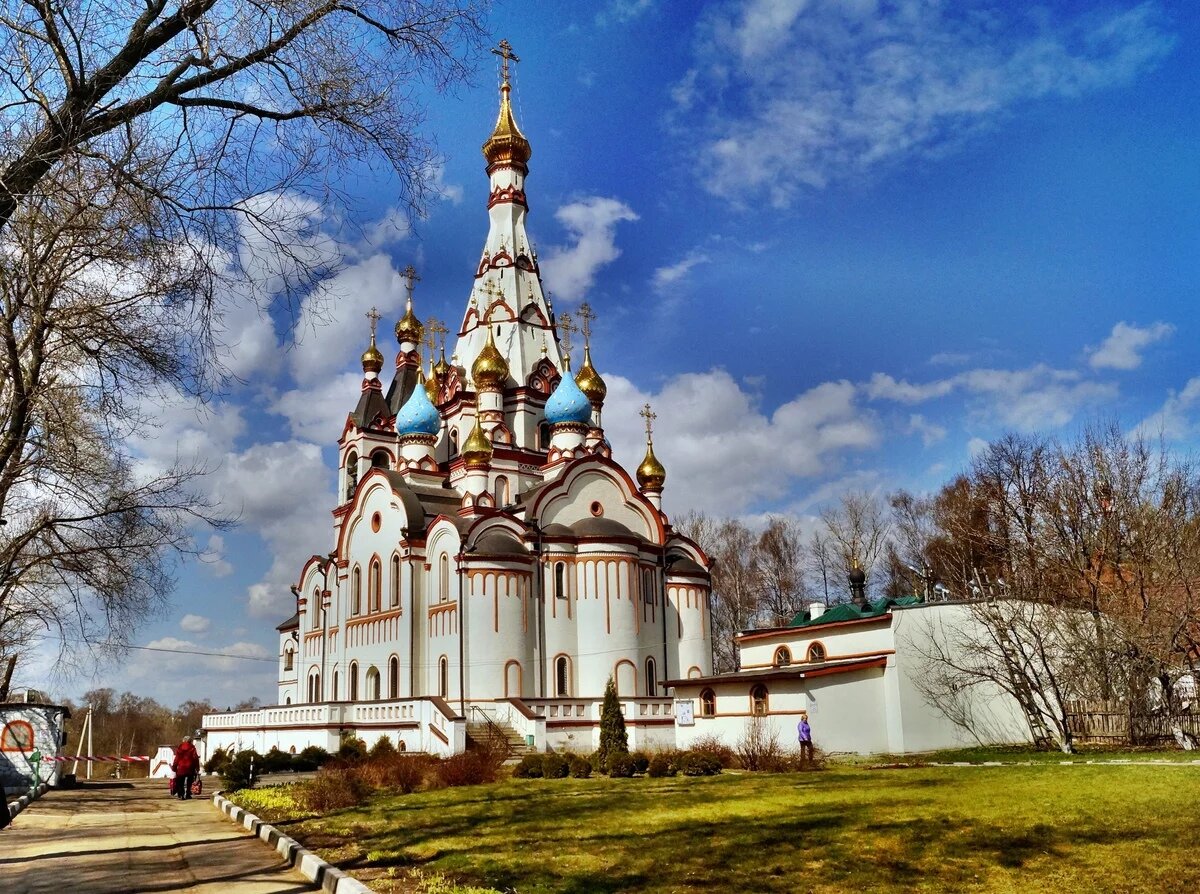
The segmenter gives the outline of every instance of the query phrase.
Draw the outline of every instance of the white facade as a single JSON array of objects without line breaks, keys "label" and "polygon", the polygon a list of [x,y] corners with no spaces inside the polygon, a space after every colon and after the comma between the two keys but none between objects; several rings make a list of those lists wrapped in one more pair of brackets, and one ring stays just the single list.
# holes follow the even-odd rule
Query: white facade
[{"label": "white facade", "polygon": [[[972,712],[974,736],[927,700],[919,684],[927,670],[928,639],[939,635],[946,646],[944,631],[976,623],[968,606],[948,603],[922,604],[892,607],[878,616],[744,632],[739,638],[743,668],[737,673],[674,681],[676,701],[678,747],[686,748],[698,738],[715,735],[735,747],[757,713],[785,746],[795,746],[801,712],[807,712],[815,746],[828,753],[906,753],[983,744],[1030,742],[1029,728],[1017,701],[997,687],[977,685],[963,692],[955,709]],[[680,702],[691,703],[682,712]]]},{"label": "white facade", "polygon": [[40,781],[57,786],[63,763],[51,760],[34,762],[32,755],[37,752],[43,759],[59,757],[65,738],[65,730],[70,711],[61,706],[33,703],[2,703],[0,707],[0,794],[5,790],[13,792],[29,789],[36,775]]},{"label": "white facade", "polygon": [[659,506],[666,474],[650,451],[635,477],[614,462],[600,422],[605,388],[588,355],[578,373],[572,374],[525,230],[528,145],[512,117],[506,81],[496,130],[484,146],[489,178],[488,232],[451,363],[430,364],[429,381],[423,381],[422,326],[412,311],[413,276],[409,274],[409,310],[398,324],[395,376],[385,395],[380,376],[384,359],[373,341],[363,356],[363,388],[339,438],[339,505],[333,508],[331,551],[311,557],[296,578],[296,615],[280,626],[278,705],[257,711],[205,717],[209,747],[299,750],[310,744],[335,749],[342,732],[353,732],[370,743],[384,734],[411,750],[451,753],[464,747],[468,725],[487,715],[538,746],[592,750],[598,735],[599,704],[608,678],[614,677],[634,743],[672,743],[674,724],[664,679],[711,673],[708,558],[694,543],[672,532]]}]

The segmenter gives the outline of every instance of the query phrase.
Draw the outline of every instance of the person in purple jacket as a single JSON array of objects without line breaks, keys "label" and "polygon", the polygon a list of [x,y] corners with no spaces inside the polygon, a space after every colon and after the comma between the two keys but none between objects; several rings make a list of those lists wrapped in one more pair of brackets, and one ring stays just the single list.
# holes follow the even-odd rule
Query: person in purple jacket
[{"label": "person in purple jacket", "polygon": [[808,716],[806,711],[800,711],[800,720],[797,726],[801,760],[813,761],[813,750],[811,728],[808,721]]}]

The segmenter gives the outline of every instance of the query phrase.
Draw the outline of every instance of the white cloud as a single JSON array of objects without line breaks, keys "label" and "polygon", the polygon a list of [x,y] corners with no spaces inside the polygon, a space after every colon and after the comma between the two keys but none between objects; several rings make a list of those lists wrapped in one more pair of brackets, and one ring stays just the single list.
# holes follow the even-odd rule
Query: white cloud
[{"label": "white cloud", "polygon": [[946,428],[926,420],[922,414],[910,414],[907,432],[920,435],[923,445],[927,447],[944,439],[947,433]]},{"label": "white cloud", "polygon": [[1089,362],[1093,368],[1104,369],[1132,370],[1141,365],[1142,359],[1141,352],[1149,346],[1170,336],[1174,331],[1174,326],[1163,322],[1156,322],[1144,328],[1124,322],[1118,322],[1114,326],[1109,336],[1095,349],[1090,353]]},{"label": "white cloud", "polygon": [[638,220],[639,216],[623,202],[613,198],[592,196],[580,199],[558,209],[554,217],[565,227],[574,243],[569,246],[553,246],[543,253],[542,262],[544,279],[551,288],[556,299],[573,303],[583,299],[592,286],[599,269],[619,257],[621,253],[615,243],[617,223]]},{"label": "white cloud", "polygon": [[218,578],[225,577],[232,573],[233,567],[225,558],[225,547],[224,538],[218,534],[212,534],[209,538],[207,545],[198,557],[201,562],[205,564],[212,575]]},{"label": "white cloud", "polygon": [[823,383],[801,393],[768,415],[758,408],[755,395],[743,391],[727,371],[716,369],[707,372],[683,374],[668,380],[656,394],[644,393],[624,377],[610,376],[604,415],[605,427],[617,460],[630,469],[636,468],[644,455],[645,439],[639,408],[650,401],[656,413],[656,452],[669,473],[664,499],[674,513],[693,508],[730,516],[760,501],[782,498],[797,479],[814,477],[837,469],[848,452],[877,447],[881,434],[874,414],[858,405],[855,385],[844,381]]},{"label": "white cloud", "polygon": [[915,384],[883,373],[875,373],[863,388],[870,400],[888,400],[906,404],[923,403],[961,391],[975,399],[970,405],[974,417],[980,421],[1029,431],[1068,424],[1081,410],[1103,405],[1117,397],[1118,390],[1115,385],[1085,379],[1079,372],[1051,368],[1042,364],[1018,370],[980,369],[965,371],[948,378]]},{"label": "white cloud", "polygon": [[[323,445],[332,445],[340,437],[348,414],[354,409],[360,396],[362,373],[342,373],[305,387],[286,391],[271,403],[271,411],[283,416],[288,420],[293,437]],[[385,373],[384,382],[389,380]]]},{"label": "white cloud", "polygon": [[744,203],[764,195],[777,206],[788,205],[801,188],[820,188],[834,178],[852,177],[911,156],[943,152],[981,128],[991,126],[1025,102],[1047,97],[1068,98],[1122,83],[1152,67],[1173,48],[1174,38],[1165,31],[1157,4],[1145,3],[1123,12],[1082,14],[1073,19],[1051,15],[1035,16],[976,3],[900,3],[758,0],[716,5],[700,22],[694,66],[673,90],[680,133],[709,135],[698,147],[698,170],[707,190]]},{"label": "white cloud", "polygon": [[652,275],[652,286],[656,291],[661,292],[678,283],[686,277],[695,266],[710,262],[710,258],[707,254],[699,250],[693,250],[675,264],[657,268]]},{"label": "white cloud", "polygon": [[203,633],[208,631],[211,625],[210,620],[205,617],[193,614],[186,614],[180,621],[180,627],[184,632],[191,633]]},{"label": "white cloud", "polygon": [[1168,440],[1178,441],[1193,436],[1197,429],[1197,423],[1195,411],[1200,405],[1200,376],[1190,379],[1178,393],[1172,391],[1160,409],[1145,419],[1135,427],[1135,433],[1150,438],[1162,437]]}]

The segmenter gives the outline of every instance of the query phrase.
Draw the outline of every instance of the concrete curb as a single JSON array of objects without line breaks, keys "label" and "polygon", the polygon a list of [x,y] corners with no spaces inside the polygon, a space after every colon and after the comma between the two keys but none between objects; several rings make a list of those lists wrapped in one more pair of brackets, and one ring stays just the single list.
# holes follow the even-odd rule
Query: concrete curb
[{"label": "concrete curb", "polygon": [[277,829],[232,803],[219,792],[212,796],[213,806],[222,812],[228,819],[242,826],[278,852],[286,862],[328,894],[373,894],[370,888],[301,846],[297,841],[283,834]]},{"label": "concrete curb", "polygon": [[15,819],[19,813],[29,806],[32,802],[47,792],[50,787],[47,783],[40,783],[31,794],[29,793],[23,795],[16,800],[8,803],[8,808],[11,819]]}]

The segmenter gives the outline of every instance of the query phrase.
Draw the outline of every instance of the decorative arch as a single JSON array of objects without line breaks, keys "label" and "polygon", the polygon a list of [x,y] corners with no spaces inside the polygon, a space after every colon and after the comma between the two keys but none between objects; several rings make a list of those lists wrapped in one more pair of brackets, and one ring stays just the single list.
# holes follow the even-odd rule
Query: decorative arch
[{"label": "decorative arch", "polygon": [[618,696],[629,697],[637,695],[637,669],[633,662],[623,658],[614,665],[614,679]]},{"label": "decorative arch", "polygon": [[597,454],[587,454],[569,462],[561,474],[548,484],[538,489],[528,506],[527,517],[537,518],[544,524],[554,522],[556,515],[564,510],[568,512],[583,478],[606,480],[618,492],[620,502],[637,516],[643,530],[639,532],[634,524],[631,529],[657,544],[665,544],[667,535],[662,515],[643,495],[625,470],[611,459]]},{"label": "decorative arch", "polygon": [[521,698],[523,690],[523,669],[521,663],[514,659],[506,662],[505,669],[505,698]]},{"label": "decorative arch", "polygon": [[385,448],[377,448],[371,452],[371,464],[372,468],[391,469],[394,464],[394,460],[390,452]]},{"label": "decorative arch", "polygon": [[697,679],[703,677],[703,672],[699,666],[694,665],[688,668],[687,677],[689,679]]},{"label": "decorative arch", "polygon": [[6,723],[0,734],[0,752],[28,753],[34,750],[35,739],[34,730],[31,724],[24,720],[15,719]]},{"label": "decorative arch", "polygon": [[374,666],[370,666],[367,671],[365,677],[365,700],[372,701],[378,701],[382,699],[381,678],[379,670]]}]

